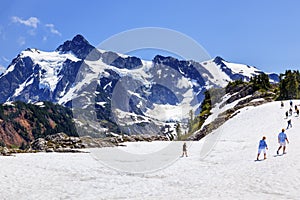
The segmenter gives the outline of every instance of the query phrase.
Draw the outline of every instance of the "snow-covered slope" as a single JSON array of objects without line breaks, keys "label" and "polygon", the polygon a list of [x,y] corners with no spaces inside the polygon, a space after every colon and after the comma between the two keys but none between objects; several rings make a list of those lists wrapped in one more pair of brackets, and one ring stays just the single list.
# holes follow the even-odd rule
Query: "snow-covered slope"
[{"label": "snow-covered slope", "polygon": [[[68,199],[176,199],[284,199],[299,199],[300,175],[300,156],[299,117],[291,116],[293,127],[285,131],[291,143],[287,145],[287,154],[280,156],[276,156],[276,151],[278,147],[277,136],[281,129],[287,125],[284,113],[288,108],[288,102],[285,102],[285,107],[281,110],[279,102],[272,102],[256,107],[248,107],[241,110],[241,112],[207,137],[200,141],[190,143],[188,150],[189,157],[179,158],[181,154],[182,142],[177,142],[174,151],[169,154],[158,153],[165,147],[169,146],[169,142],[135,143],[128,143],[126,147],[117,147],[122,151],[140,155],[158,152],[157,160],[164,160],[175,153],[178,157],[170,165],[158,171],[150,173],[125,173],[120,170],[114,170],[102,164],[104,160],[98,161],[88,154],[19,154],[14,157],[0,157],[0,176],[3,183],[0,189],[1,197],[5,199],[31,199],[35,198]],[[266,141],[269,147],[267,154],[267,160],[255,162],[257,153],[258,143],[262,136],[267,136]],[[110,157],[121,166],[134,167],[142,166],[143,159],[133,161],[124,157]],[[202,147],[211,139],[216,137],[217,141],[208,155],[204,157],[201,155]],[[96,151],[103,152],[111,149],[99,149]],[[293,101],[298,105],[300,101]]]}]

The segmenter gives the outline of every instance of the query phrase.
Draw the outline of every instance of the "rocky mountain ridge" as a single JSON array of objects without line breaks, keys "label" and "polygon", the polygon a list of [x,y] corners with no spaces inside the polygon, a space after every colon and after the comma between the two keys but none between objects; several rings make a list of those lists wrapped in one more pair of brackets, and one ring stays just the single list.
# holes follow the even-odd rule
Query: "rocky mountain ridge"
[{"label": "rocky mountain ridge", "polygon": [[[21,101],[28,103],[43,101],[49,101],[74,109],[76,124],[82,126],[79,130],[90,129],[101,137],[110,132],[132,134],[159,134],[166,121],[179,121],[185,123],[188,117],[188,113],[191,109],[196,115],[200,112],[199,108],[204,98],[204,92],[211,87],[224,87],[230,81],[241,79],[247,80],[253,76],[264,72],[250,66],[230,63],[218,57],[210,61],[200,63],[192,61],[179,60],[175,58],[157,55],[150,61],[145,61],[133,56],[126,56],[113,52],[100,50],[91,45],[82,35],[77,35],[71,40],[65,42],[52,52],[46,52],[35,49],[27,49],[19,54],[0,77],[0,102]],[[95,128],[91,128],[91,122]]]}]

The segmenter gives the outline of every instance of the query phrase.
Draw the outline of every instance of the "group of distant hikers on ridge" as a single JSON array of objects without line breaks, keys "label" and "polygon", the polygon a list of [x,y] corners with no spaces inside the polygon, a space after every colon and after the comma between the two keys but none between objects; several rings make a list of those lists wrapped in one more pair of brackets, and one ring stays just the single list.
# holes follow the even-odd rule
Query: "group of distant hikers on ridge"
[{"label": "group of distant hikers on ridge", "polygon": [[[276,153],[279,155],[279,151],[280,151],[282,147],[283,150],[283,154],[286,154],[286,143],[290,144],[289,143],[289,141],[285,132],[285,131],[284,127],[278,135],[278,140],[279,146]],[[264,156],[264,159],[267,159],[266,154],[266,150],[268,150],[268,147],[266,142],[266,138],[264,135],[260,141],[259,140],[258,152],[256,160],[259,160],[259,157],[262,152],[263,152]],[[286,117],[285,119],[288,119],[287,124],[287,128],[286,129],[292,128],[292,123],[290,118],[289,120],[288,117],[293,115],[293,102],[294,101],[290,100],[290,109],[285,113]],[[299,117],[299,110],[296,104],[294,108],[295,109],[296,117]],[[284,108],[284,104],[281,100],[281,108]]]}]

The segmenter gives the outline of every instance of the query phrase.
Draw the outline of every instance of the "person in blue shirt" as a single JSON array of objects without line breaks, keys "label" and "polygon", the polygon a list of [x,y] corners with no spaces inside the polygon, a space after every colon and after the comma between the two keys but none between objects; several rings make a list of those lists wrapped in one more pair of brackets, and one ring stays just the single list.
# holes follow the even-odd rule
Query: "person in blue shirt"
[{"label": "person in blue shirt", "polygon": [[261,141],[260,139],[258,150],[257,160],[259,160],[260,153],[263,152],[264,154],[264,159],[266,159],[266,150],[268,150],[268,148],[265,139],[266,141],[266,137],[264,135]]},{"label": "person in blue shirt", "polygon": [[287,153],[285,152],[286,148],[286,142],[289,143],[289,141],[287,137],[287,136],[284,131],[286,130],[284,129],[283,128],[281,133],[279,133],[278,138],[278,142],[280,145],[277,151],[277,155],[279,154],[279,150],[283,147],[283,154]]}]

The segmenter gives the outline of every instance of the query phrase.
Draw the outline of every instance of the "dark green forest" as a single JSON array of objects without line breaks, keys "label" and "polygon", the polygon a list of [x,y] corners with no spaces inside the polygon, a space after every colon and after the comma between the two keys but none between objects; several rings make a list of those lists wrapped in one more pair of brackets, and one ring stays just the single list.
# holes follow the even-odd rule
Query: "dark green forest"
[{"label": "dark green forest", "polygon": [[300,74],[298,70],[293,70],[295,71],[289,70],[285,70],[287,71],[283,74],[280,74],[280,78],[279,89],[280,92],[278,100],[298,99],[300,98],[300,89],[299,85],[300,81]]}]

